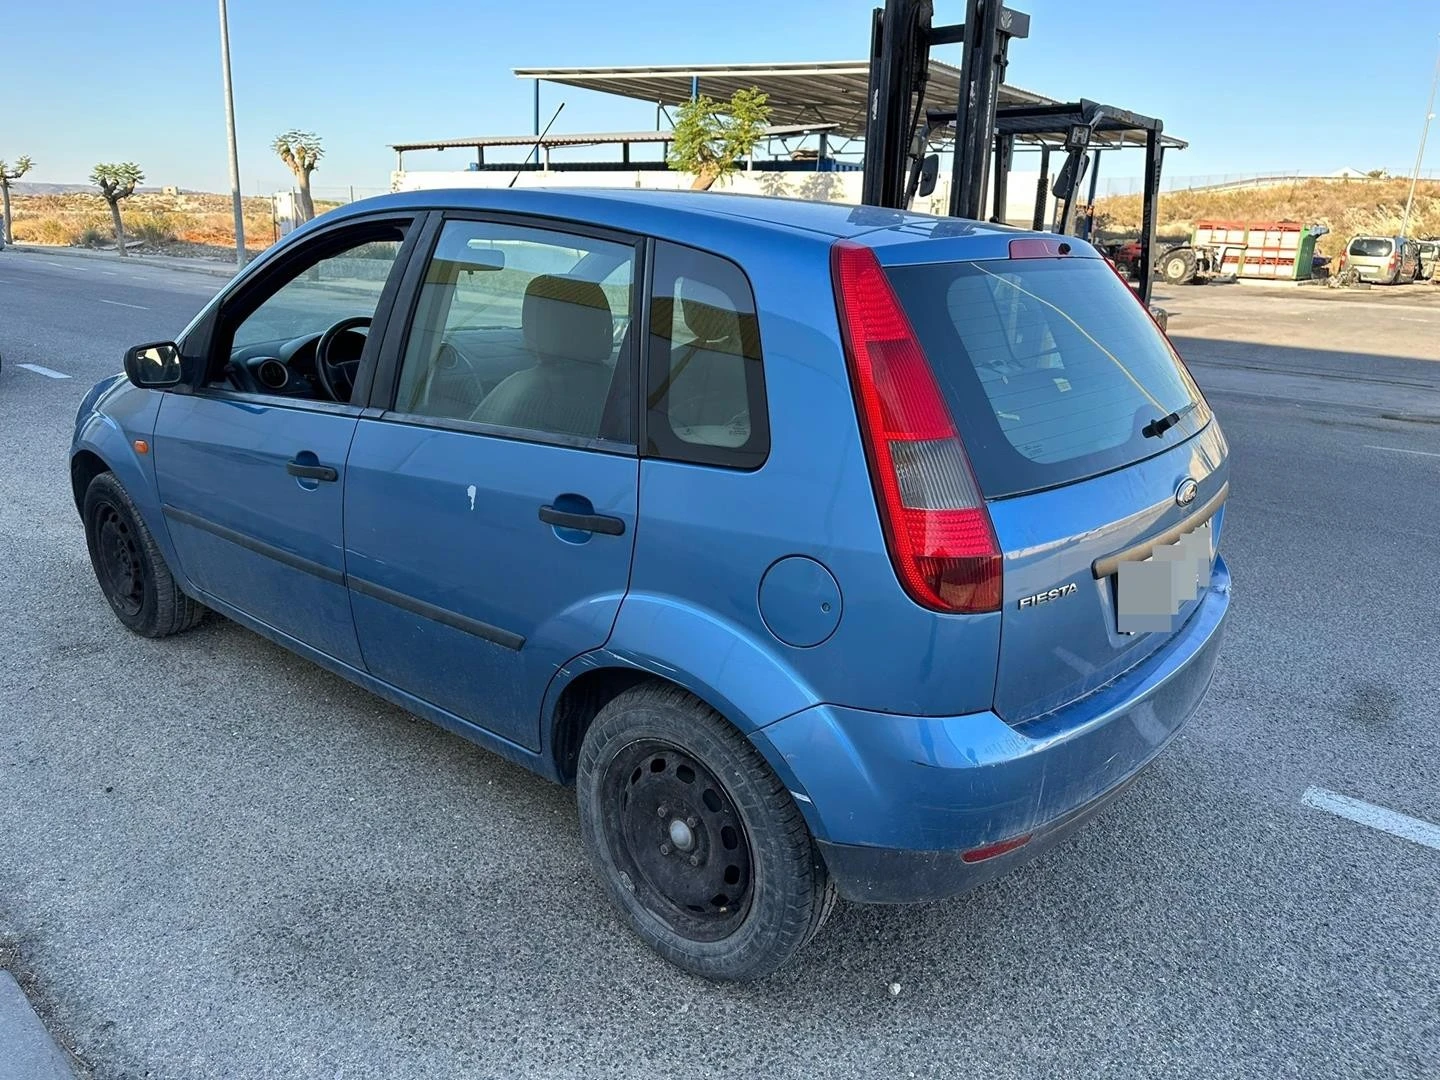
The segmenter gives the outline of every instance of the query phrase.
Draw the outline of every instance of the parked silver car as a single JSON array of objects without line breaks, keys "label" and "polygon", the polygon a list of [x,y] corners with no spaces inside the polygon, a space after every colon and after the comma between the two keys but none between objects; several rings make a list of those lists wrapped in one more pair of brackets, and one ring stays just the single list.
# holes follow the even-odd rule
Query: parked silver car
[{"label": "parked silver car", "polygon": [[1417,243],[1404,237],[1372,236],[1357,236],[1352,239],[1341,261],[1341,270],[1354,269],[1361,280],[1381,284],[1398,284],[1414,282],[1418,275],[1419,249]]}]

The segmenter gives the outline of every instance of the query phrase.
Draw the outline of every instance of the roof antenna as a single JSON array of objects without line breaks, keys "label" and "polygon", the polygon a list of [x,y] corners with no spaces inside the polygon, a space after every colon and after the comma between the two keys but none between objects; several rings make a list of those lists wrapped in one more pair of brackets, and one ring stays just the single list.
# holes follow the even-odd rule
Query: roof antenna
[{"label": "roof antenna", "polygon": [[[551,127],[566,104],[562,101],[549,121],[534,143],[533,149],[538,161],[540,148]],[[523,171],[523,160],[520,167],[507,185],[507,189],[512,188]]]}]

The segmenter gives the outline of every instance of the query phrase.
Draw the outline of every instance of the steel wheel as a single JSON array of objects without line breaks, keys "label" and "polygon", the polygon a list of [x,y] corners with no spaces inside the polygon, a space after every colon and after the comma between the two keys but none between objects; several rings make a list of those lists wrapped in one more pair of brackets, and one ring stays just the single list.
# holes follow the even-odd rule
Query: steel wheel
[{"label": "steel wheel", "polygon": [[638,900],[679,934],[693,941],[716,941],[731,935],[744,920],[750,908],[753,878],[750,840],[744,823],[723,785],[704,765],[678,746],[647,739],[627,746],[611,760],[600,782],[610,808],[606,823],[613,835],[617,866],[628,878]]},{"label": "steel wheel", "polygon": [[623,691],[603,706],[585,732],[575,770],[582,842],[602,884],[631,929],[662,956],[693,974],[720,980],[762,979],[787,962],[818,930],[835,904],[836,891],[792,794],[745,735],[713,709],[680,687],[648,680]]},{"label": "steel wheel", "polygon": [[138,540],[126,519],[115,505],[107,501],[98,505],[96,519],[97,565],[106,597],[120,615],[133,618],[139,615],[144,602],[145,578]]},{"label": "steel wheel", "polygon": [[103,595],[120,622],[135,633],[148,637],[163,637],[195,626],[203,616],[205,608],[179,588],[160,550],[130,496],[111,472],[100,472],[90,480],[83,499],[82,513],[88,553]]}]

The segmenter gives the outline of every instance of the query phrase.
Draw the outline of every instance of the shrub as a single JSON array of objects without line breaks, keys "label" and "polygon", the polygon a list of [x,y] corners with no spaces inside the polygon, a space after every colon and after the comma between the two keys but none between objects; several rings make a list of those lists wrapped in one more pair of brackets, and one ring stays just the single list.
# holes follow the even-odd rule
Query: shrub
[{"label": "shrub", "polygon": [[46,217],[35,219],[21,219],[13,222],[14,237],[17,242],[64,246],[72,245],[77,239],[77,230],[56,218]]},{"label": "shrub", "polygon": [[156,247],[171,243],[177,239],[177,230],[171,215],[163,213],[147,213],[130,217],[126,222],[127,233],[151,247]]},{"label": "shrub", "polygon": [[113,241],[110,233],[95,225],[88,225],[81,229],[73,242],[75,246],[90,248],[96,248]]}]

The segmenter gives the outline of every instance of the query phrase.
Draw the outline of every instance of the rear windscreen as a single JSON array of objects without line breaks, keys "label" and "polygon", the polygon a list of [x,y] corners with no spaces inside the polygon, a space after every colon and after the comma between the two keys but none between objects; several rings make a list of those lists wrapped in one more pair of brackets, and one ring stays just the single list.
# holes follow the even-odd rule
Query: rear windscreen
[{"label": "rear windscreen", "polygon": [[[1131,292],[1101,259],[1070,258],[946,263],[893,267],[886,270],[928,357],[959,426],[979,482],[987,497],[997,498],[1059,485],[1118,468],[1162,451],[1189,437],[1209,422],[1209,410],[1169,344]],[[1149,424],[1172,413],[1183,413],[1180,421],[1161,435],[1143,433]]]},{"label": "rear windscreen", "polygon": [[1385,257],[1391,254],[1393,249],[1393,244],[1391,240],[1384,238],[1356,238],[1350,243],[1349,254],[1353,256],[1372,257]]}]

